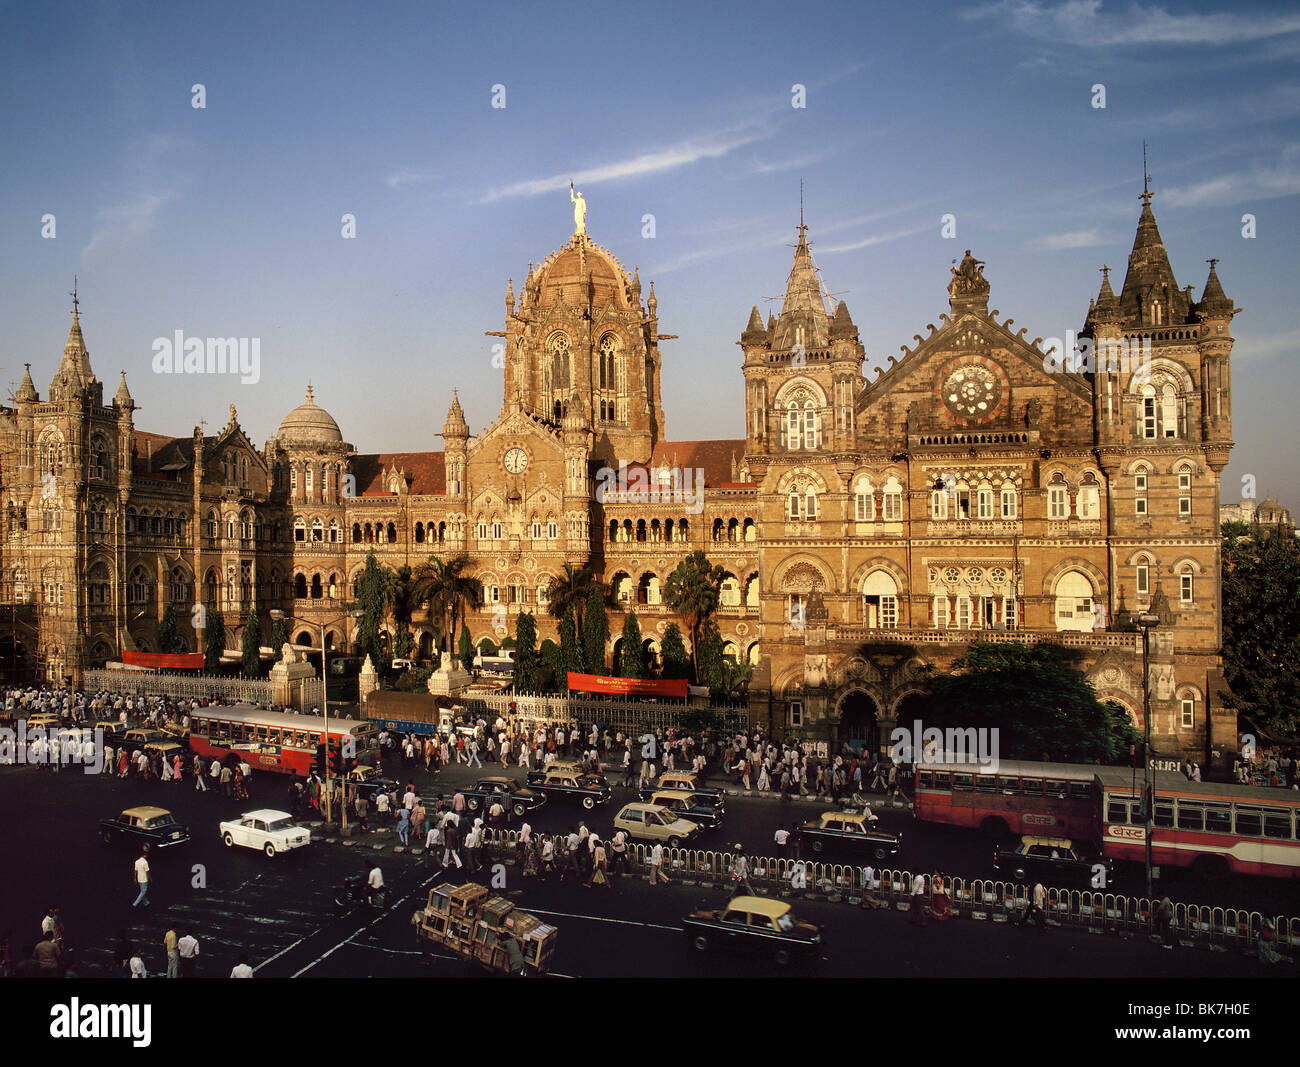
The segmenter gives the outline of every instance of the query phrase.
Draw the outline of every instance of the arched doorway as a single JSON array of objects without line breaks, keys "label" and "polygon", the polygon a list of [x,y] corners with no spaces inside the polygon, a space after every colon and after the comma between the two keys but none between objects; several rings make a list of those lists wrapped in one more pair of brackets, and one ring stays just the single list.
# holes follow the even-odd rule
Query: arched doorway
[{"label": "arched doorway", "polygon": [[428,662],[432,659],[434,652],[434,644],[432,634],[427,631],[421,631],[418,637],[417,646],[419,659],[424,662]]},{"label": "arched doorway", "polygon": [[874,698],[863,689],[853,689],[839,701],[839,720],[837,740],[840,746],[866,753],[878,752],[880,743],[879,708]]}]

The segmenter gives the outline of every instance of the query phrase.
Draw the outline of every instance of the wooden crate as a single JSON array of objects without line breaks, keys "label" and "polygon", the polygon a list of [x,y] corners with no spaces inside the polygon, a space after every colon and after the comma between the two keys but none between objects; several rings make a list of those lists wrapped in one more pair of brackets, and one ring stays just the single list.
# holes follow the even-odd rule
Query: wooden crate
[{"label": "wooden crate", "polygon": [[491,926],[495,928],[501,928],[510,912],[514,909],[514,904],[505,898],[493,897],[488,900],[481,910],[481,917]]},{"label": "wooden crate", "polygon": [[466,884],[452,888],[448,895],[451,914],[455,916],[468,916],[476,913],[488,896],[488,891],[486,887],[475,883]]},{"label": "wooden crate", "polygon": [[431,889],[426,910],[445,914],[450,911],[449,894],[454,887],[449,885],[439,885]]}]

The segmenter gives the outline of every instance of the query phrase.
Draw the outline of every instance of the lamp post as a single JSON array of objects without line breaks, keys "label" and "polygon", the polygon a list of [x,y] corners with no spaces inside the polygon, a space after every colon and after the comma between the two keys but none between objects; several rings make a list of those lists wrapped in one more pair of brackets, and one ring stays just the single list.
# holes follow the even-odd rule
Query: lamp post
[{"label": "lamp post", "polygon": [[[359,611],[351,611],[341,616],[319,622],[302,619],[301,624],[311,626],[318,631],[320,641],[322,693],[323,728],[325,739],[325,817],[327,824],[332,818],[332,792],[329,755],[328,684],[326,669],[327,652],[325,638],[325,627],[350,618],[358,618],[363,614]],[[269,614],[273,621],[287,620],[289,616],[281,609],[272,609]],[[346,778],[343,809],[341,814],[342,828],[346,830]],[[335,599],[336,587],[332,584],[329,588],[330,599]]]},{"label": "lamp post", "polygon": [[1148,900],[1152,899],[1153,887],[1152,843],[1153,831],[1154,796],[1151,745],[1151,720],[1149,674],[1150,630],[1159,624],[1159,617],[1151,613],[1135,615],[1134,621],[1142,630],[1144,735],[1144,800],[1145,826],[1144,830],[1146,890]]}]

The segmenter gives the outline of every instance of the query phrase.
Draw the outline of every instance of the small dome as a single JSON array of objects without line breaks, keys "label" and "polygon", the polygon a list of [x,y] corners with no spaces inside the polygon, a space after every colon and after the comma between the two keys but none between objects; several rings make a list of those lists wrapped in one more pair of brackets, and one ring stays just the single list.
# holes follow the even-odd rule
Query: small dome
[{"label": "small dome", "polygon": [[544,308],[560,301],[574,306],[586,303],[582,288],[581,264],[585,260],[590,287],[591,304],[598,306],[611,306],[622,309],[628,308],[627,289],[632,283],[619,263],[608,251],[587,241],[581,251],[577,245],[580,238],[576,238],[546,260],[538,271],[535,282],[541,292],[539,302]]},{"label": "small dome", "polygon": [[341,443],[343,439],[337,423],[326,411],[314,402],[312,388],[308,386],[305,401],[287,415],[280,425],[277,434],[278,439],[298,441],[313,444],[324,444]]}]

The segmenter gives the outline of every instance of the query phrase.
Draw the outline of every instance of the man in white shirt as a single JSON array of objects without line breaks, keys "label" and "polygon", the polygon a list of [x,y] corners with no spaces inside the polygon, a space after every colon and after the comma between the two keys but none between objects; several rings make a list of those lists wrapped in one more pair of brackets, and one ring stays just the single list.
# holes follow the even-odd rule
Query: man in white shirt
[{"label": "man in white shirt", "polygon": [[180,976],[188,978],[194,977],[199,951],[199,943],[192,933],[191,929],[187,927],[184,936],[178,941],[178,949],[180,957]]},{"label": "man in white shirt", "polygon": [[384,888],[384,879],[380,868],[377,864],[369,873],[367,882],[368,888],[368,899],[372,904],[376,893]]},{"label": "man in white shirt", "polygon": [[864,909],[876,909],[888,907],[886,903],[879,900],[874,896],[874,891],[877,886],[874,868],[868,865],[863,871],[862,896],[860,907]]},{"label": "man in white shirt", "polygon": [[247,954],[241,954],[239,964],[232,969],[230,976],[232,978],[252,978],[254,974],[252,967],[249,964]]},{"label": "man in white shirt", "polygon": [[408,812],[413,810],[417,797],[413,790],[408,790],[404,793],[403,800],[403,805],[408,811]]},{"label": "man in white shirt", "polygon": [[917,874],[913,879],[911,891],[911,897],[909,911],[909,923],[923,927],[927,925],[927,919],[924,904],[925,900],[926,880],[925,875]]},{"label": "man in white shirt", "polygon": [[129,964],[130,978],[147,978],[148,976],[146,967],[141,957],[137,953],[131,957]]},{"label": "man in white shirt", "polygon": [[783,856],[787,855],[787,849],[789,838],[789,832],[783,824],[774,832],[774,841],[778,849],[778,855]]},{"label": "man in white shirt", "polygon": [[663,861],[663,847],[661,842],[655,841],[650,854],[650,870],[649,883],[653,887],[661,880],[666,884],[670,883],[662,871]]},{"label": "man in white shirt", "polygon": [[149,906],[148,893],[150,886],[150,868],[145,854],[143,851],[134,864],[134,880],[138,887],[138,896],[132,905],[133,909],[141,905]]}]

